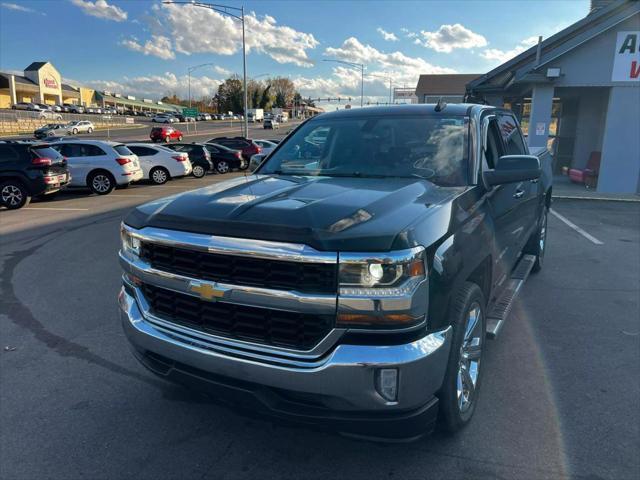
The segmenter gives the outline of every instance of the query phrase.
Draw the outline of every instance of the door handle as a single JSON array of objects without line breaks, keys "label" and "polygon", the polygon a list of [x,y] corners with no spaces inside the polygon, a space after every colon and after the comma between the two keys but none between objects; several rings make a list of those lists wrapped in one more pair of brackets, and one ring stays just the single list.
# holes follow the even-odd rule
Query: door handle
[{"label": "door handle", "polygon": [[513,198],[518,199],[522,198],[524,195],[524,190],[518,190],[514,193]]}]

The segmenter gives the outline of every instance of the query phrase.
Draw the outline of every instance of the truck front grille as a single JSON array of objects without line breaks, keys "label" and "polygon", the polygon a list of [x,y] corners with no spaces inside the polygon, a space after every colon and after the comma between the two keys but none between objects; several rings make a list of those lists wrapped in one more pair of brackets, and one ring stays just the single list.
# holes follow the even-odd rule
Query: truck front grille
[{"label": "truck front grille", "polygon": [[337,290],[337,264],[307,263],[276,260],[210,253],[145,242],[141,246],[140,257],[156,269],[200,279],[226,283],[237,285],[296,291],[303,293],[334,294]]},{"label": "truck front grille", "polygon": [[277,346],[304,350],[312,348],[332,329],[334,319],[332,315],[319,315],[290,312],[218,302],[208,302],[193,296],[180,293],[143,283],[141,289],[154,315],[168,321],[204,332],[237,339]]}]

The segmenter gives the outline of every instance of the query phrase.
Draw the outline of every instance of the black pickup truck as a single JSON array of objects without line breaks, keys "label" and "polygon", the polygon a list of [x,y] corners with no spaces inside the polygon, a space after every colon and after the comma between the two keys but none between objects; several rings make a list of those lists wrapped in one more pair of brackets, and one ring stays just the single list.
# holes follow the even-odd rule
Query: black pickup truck
[{"label": "black pickup truck", "polygon": [[512,112],[475,104],[446,105],[442,103],[345,110],[321,115],[302,123],[262,162],[252,174],[139,206],[122,223],[120,261],[125,272],[119,297],[122,325],[138,359],[150,370],[170,380],[198,386],[217,397],[275,417],[291,419],[361,436],[408,439],[430,431],[439,419],[444,428],[454,432],[468,423],[473,415],[482,378],[487,338],[496,337],[518,292],[531,270],[538,271],[543,263],[551,189],[548,153],[531,156]]}]

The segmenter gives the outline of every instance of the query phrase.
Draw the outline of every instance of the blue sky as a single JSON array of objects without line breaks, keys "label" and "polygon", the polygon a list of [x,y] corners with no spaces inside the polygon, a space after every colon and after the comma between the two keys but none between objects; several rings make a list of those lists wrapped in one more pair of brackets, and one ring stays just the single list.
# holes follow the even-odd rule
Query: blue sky
[{"label": "blue sky", "polygon": [[[587,15],[589,6],[588,0],[556,1],[451,1],[447,2],[331,1],[265,1],[226,2],[237,7],[243,5],[247,14],[248,72],[250,77],[264,74],[290,76],[305,96],[358,96],[360,87],[359,73],[338,64],[321,61],[334,58],[367,64],[365,95],[372,101],[385,99],[391,75],[395,86],[415,86],[419,73],[484,73],[532,44],[539,35],[548,36]],[[0,0],[0,71],[21,70],[32,61],[47,60],[52,62],[66,79],[108,90],[154,97],[174,92],[185,96],[187,68],[207,62],[214,64],[192,72],[192,87],[195,96],[214,94],[218,83],[230,73],[242,73],[242,62],[239,23],[215,13],[189,6],[163,5],[159,1],[133,0]]]}]

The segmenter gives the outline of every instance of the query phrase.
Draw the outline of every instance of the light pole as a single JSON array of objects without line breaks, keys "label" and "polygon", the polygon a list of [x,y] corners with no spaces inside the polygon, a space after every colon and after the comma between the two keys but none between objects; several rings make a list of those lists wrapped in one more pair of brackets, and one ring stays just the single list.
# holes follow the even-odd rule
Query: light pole
[{"label": "light pole", "polygon": [[389,83],[389,104],[393,103],[392,102],[392,87],[393,77],[390,75],[395,72],[390,72],[388,73],[384,72],[385,73],[384,75],[374,74],[367,74],[367,76],[375,77],[379,78],[388,79]]},{"label": "light pole", "polygon": [[344,64],[354,68],[360,68],[361,72],[361,107],[363,107],[364,89],[364,73],[365,65],[360,63],[350,62],[334,59],[323,59],[323,61],[328,62],[332,62]]},{"label": "light pole", "polygon": [[188,95],[189,107],[191,108],[192,104],[191,95],[191,72],[202,67],[208,66],[215,65],[214,63],[205,63],[199,65],[193,66],[188,68]]},{"label": "light pole", "polygon": [[244,136],[248,138],[248,126],[247,111],[248,107],[247,84],[246,54],[245,31],[244,7],[234,7],[216,4],[211,4],[192,1],[184,1],[164,0],[163,4],[182,4],[209,9],[221,14],[231,17],[240,21],[242,25],[242,38],[243,60],[243,74],[244,108],[243,122],[244,130]]}]

